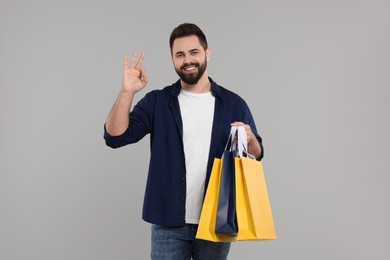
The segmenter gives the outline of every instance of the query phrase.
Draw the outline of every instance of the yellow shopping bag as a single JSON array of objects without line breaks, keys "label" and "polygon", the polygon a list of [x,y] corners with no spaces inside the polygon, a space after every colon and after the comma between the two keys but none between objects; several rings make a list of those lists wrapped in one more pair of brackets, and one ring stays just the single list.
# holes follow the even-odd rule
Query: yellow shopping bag
[{"label": "yellow shopping bag", "polygon": [[261,162],[244,157],[240,158],[235,158],[236,188],[236,207],[238,230],[238,240],[272,240],[276,239],[276,236],[270,203]]},{"label": "yellow shopping bag", "polygon": [[196,238],[216,242],[232,242],[237,241],[237,236],[221,233],[216,233],[215,231],[219,192],[221,171],[221,159],[215,158],[208,185],[204,200],[199,222]]}]

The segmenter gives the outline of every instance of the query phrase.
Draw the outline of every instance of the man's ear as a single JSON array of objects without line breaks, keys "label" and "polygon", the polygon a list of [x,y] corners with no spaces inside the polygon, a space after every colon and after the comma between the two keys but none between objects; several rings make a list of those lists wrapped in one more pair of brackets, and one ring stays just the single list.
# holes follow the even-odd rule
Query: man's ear
[{"label": "man's ear", "polygon": [[206,56],[207,62],[209,62],[211,55],[211,51],[209,47],[206,51]]}]

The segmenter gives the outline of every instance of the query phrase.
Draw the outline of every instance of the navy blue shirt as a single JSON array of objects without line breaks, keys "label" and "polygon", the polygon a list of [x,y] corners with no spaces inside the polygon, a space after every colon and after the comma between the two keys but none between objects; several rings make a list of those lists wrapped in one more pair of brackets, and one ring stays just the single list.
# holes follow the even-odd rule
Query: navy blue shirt
[{"label": "navy blue shirt", "polygon": [[[181,226],[185,224],[186,175],[185,157],[182,139],[183,135],[183,130],[178,97],[181,89],[180,80],[172,85],[160,90],[155,90],[148,93],[138,103],[129,114],[130,120],[128,129],[121,136],[110,136],[105,128],[104,137],[107,145],[114,148],[137,142],[142,139],[145,135],[150,134],[150,146],[151,154],[143,207],[143,212],[142,216],[145,221],[155,224],[166,226]],[[215,97],[215,108],[206,178],[206,188],[208,183],[214,158],[221,158],[230,132],[231,122],[243,122],[250,125],[252,130],[259,142],[263,151],[262,140],[257,132],[255,124],[249,108],[244,100],[236,94],[216,84],[210,77],[212,93]],[[263,157],[262,153],[259,159]]]}]

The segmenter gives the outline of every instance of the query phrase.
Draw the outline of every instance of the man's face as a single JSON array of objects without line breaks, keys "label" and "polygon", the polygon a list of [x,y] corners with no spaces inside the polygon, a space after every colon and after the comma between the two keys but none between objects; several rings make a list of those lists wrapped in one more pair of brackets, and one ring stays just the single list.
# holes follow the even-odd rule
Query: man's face
[{"label": "man's face", "polygon": [[175,70],[179,76],[181,80],[187,84],[192,85],[197,84],[199,80],[203,75],[206,69],[209,58],[210,51],[207,48],[206,52],[201,45],[197,36],[193,35],[193,36],[178,38],[174,41],[172,51],[172,59],[174,64]]}]

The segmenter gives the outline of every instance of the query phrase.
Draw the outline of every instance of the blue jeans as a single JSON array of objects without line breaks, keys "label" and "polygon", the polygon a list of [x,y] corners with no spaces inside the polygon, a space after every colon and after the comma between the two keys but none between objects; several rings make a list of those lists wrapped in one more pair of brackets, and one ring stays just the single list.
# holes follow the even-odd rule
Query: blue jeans
[{"label": "blue jeans", "polygon": [[191,256],[193,260],[226,260],[230,247],[230,242],[214,242],[197,239],[195,238],[198,225],[188,224],[182,227],[167,227],[156,225],[152,225],[151,232],[152,232],[151,239],[151,260],[191,260]]}]

